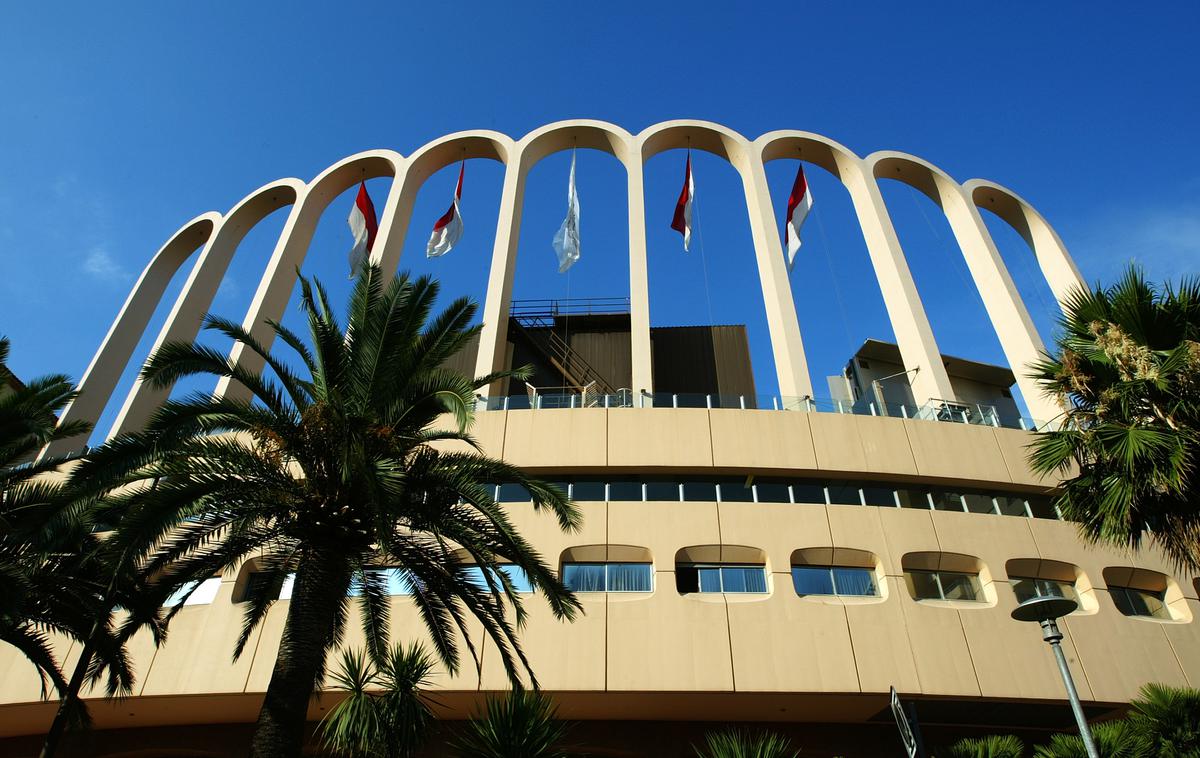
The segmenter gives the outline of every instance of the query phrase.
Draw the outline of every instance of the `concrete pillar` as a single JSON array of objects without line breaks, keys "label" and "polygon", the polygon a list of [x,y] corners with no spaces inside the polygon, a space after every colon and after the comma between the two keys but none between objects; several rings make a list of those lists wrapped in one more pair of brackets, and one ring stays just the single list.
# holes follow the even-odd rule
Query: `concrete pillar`
[{"label": "concrete pillar", "polygon": [[[507,334],[521,220],[525,179],[527,169],[520,154],[515,154],[507,160],[492,258],[483,310],[483,322],[480,336],[475,375],[482,376],[507,368]],[[495,382],[487,390],[488,395],[499,395],[503,390],[503,383]]]},{"label": "concrete pillar", "polygon": [[[286,179],[260,189],[237,206],[223,221],[200,255],[151,349],[150,356],[168,342],[194,342],[238,245],[249,230],[263,218],[279,208],[291,203],[292,209],[288,222],[292,222],[299,211],[299,201],[304,195],[305,183],[295,179]],[[118,434],[142,429],[153,413],[169,395],[169,389],[155,388],[143,382],[139,375],[109,433],[110,438]],[[286,223],[279,240],[288,238],[292,223]]]},{"label": "concrete pillar", "polygon": [[630,326],[631,330],[632,386],[635,406],[639,405],[642,392],[653,392],[653,376],[648,285],[648,265],[645,221],[644,166],[640,149],[630,151],[624,162],[627,170],[630,289]]},{"label": "concrete pillar", "polygon": [[877,182],[867,163],[859,162],[854,168],[843,172],[843,180],[850,194],[866,243],[905,368],[914,371],[909,378],[915,402],[920,406],[932,399],[955,400],[954,394],[928,320]]},{"label": "concrete pillar", "polygon": [[942,206],[1005,354],[1032,417],[1039,422],[1046,422],[1057,417],[1062,411],[1055,402],[1045,397],[1035,381],[1029,377],[1029,365],[1040,358],[1044,350],[1044,345],[979,211],[966,191],[939,179],[936,183]]},{"label": "concrete pillar", "polygon": [[738,168],[742,177],[763,298],[779,387],[779,394],[785,398],[813,397],[813,390],[781,241],[772,204],[764,166],[761,160],[747,157]]},{"label": "concrete pillar", "polygon": [[[64,408],[58,424],[83,421],[93,425],[97,423],[147,326],[171,279],[191,254],[210,241],[222,218],[218,213],[210,212],[188,222],[155,254],[142,273],[85,372],[79,384],[79,396]],[[61,455],[87,445],[88,434],[51,442],[41,453],[42,457]]]}]

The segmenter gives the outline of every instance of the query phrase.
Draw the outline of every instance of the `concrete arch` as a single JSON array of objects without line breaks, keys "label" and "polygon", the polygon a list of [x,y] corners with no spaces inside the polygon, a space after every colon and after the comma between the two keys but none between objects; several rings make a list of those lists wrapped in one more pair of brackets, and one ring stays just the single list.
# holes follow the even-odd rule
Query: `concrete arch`
[{"label": "concrete arch", "polygon": [[600,120],[576,119],[556,122],[531,131],[521,138],[518,144],[522,165],[528,170],[549,155],[574,147],[597,150],[611,154],[627,166],[632,159],[631,148],[635,140],[634,136],[622,127]]},{"label": "concrete arch", "polygon": [[1039,422],[1049,421],[1058,415],[1059,409],[1045,397],[1034,381],[1028,377],[1026,367],[1038,359],[1044,350],[1044,345],[1001,256],[968,191],[939,168],[917,157],[887,150],[868,157],[875,176],[891,178],[906,183],[924,193],[941,208],[949,223],[996,334],[1031,414]]},{"label": "concrete arch", "polygon": [[1071,293],[1080,288],[1086,288],[1087,284],[1056,231],[1032,205],[1010,190],[996,183],[980,179],[973,179],[963,183],[963,189],[976,207],[988,210],[1006,222],[1027,242],[1034,254],[1040,269],[1060,306],[1064,307]]},{"label": "concrete arch", "polygon": [[[204,316],[208,312],[235,252],[247,233],[267,216],[283,207],[292,206],[294,215],[298,203],[304,196],[306,185],[300,179],[286,178],[265,185],[246,196],[225,215],[201,253],[151,349],[151,356],[168,342],[191,342],[195,340]],[[138,430],[143,427],[153,412],[169,394],[169,389],[159,389],[143,383],[139,376],[129,392],[109,434],[110,438],[120,433]],[[279,240],[287,239],[288,228],[286,224]]]},{"label": "concrete arch", "polygon": [[751,143],[747,138],[731,129],[709,121],[684,119],[662,122],[650,126],[640,132],[636,138],[643,163],[662,152],[673,149],[693,148],[711,153],[728,161],[741,171],[745,166],[745,158]]},{"label": "concrete arch", "polygon": [[[78,384],[79,396],[65,407],[60,417],[59,424],[81,421],[96,425],[170,281],[188,258],[211,240],[223,217],[218,212],[207,212],[192,219],[179,228],[152,257],[142,272]],[[42,451],[41,456],[62,454],[86,446],[87,434],[52,442]]]}]

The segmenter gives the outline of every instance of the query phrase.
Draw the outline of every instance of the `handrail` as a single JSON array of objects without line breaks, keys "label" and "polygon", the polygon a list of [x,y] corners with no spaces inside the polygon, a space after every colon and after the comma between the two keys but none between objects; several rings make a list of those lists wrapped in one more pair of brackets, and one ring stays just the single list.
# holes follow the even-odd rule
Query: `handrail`
[{"label": "handrail", "polygon": [[614,390],[609,382],[552,329],[553,323],[546,325],[542,319],[535,317],[529,319],[530,325],[522,324],[523,319],[515,317],[510,320],[514,332],[521,336],[548,359],[564,378],[579,388],[594,384],[599,394],[612,394]]}]

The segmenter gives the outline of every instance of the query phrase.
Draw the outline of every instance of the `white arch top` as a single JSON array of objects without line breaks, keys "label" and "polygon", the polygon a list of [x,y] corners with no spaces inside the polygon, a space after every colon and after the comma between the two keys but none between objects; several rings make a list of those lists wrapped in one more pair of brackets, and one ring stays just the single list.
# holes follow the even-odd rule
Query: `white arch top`
[{"label": "white arch top", "polygon": [[[798,159],[818,165],[839,179],[849,192],[885,302],[917,402],[955,397],[878,183],[884,177],[909,183],[939,204],[948,219],[1033,416],[1048,419],[1059,413],[1020,369],[1035,359],[1043,346],[978,210],[987,209],[1012,226],[1029,244],[1059,303],[1084,282],[1056,232],[1025,200],[997,184],[976,178],[961,185],[934,165],[903,152],[879,151],[863,158],[837,142],[807,131],[773,130],[752,141],[723,125],[701,120],[676,120],[653,124],[635,135],[610,122],[577,118],[541,126],[517,140],[495,131],[462,131],[433,140],[406,157],[388,149],[364,151],[335,163],[309,182],[286,178],[258,188],[226,213],[208,212],[185,223],[149,261],[80,382],[80,397],[63,411],[62,420],[98,421],[170,280],[197,249],[201,251],[155,343],[194,339],[236,249],[248,231],[274,211],[287,206],[290,211],[242,325],[269,345],[265,320],[281,318],[320,216],[334,198],[361,180],[391,176],[393,181],[382,211],[372,258],[388,272],[397,269],[415,198],[426,179],[444,167],[465,158],[488,158],[505,164],[505,175],[485,301],[476,373],[482,374],[503,368],[506,358],[506,319],[511,299],[526,175],[542,158],[575,147],[605,151],[620,161],[627,171],[629,233],[632,376],[634,393],[652,390],[643,172],[645,162],[662,151],[690,147],[725,158],[741,176],[781,395],[802,398],[814,394],[782,250],[777,214],[768,190],[765,163],[777,159]],[[110,434],[139,429],[165,395],[137,382],[128,394]],[[252,370],[259,368],[257,356],[237,350],[230,356]],[[55,442],[46,452],[54,453],[82,446],[84,439]],[[238,395],[243,388],[222,383],[217,392]]]}]

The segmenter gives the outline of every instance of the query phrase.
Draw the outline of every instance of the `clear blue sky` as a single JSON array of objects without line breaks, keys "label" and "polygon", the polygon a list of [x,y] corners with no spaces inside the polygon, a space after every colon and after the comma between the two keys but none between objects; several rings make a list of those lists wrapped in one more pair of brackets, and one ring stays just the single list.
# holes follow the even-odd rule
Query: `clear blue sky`
[{"label": "clear blue sky", "polygon": [[[455,130],[490,127],[517,137],[542,124],[574,116],[606,119],[635,132],[657,121],[681,117],[715,120],[752,137],[776,128],[799,128],[827,135],[863,155],[883,148],[911,151],[963,180],[983,176],[1025,196],[1056,226],[1089,280],[1108,279],[1134,257],[1157,279],[1195,272],[1200,261],[1200,160],[1195,152],[1200,95],[1196,48],[1200,3],[1156,3],[1140,13],[1127,3],[824,3],[682,4],[626,3],[291,4],[273,9],[257,3],[163,4],[115,14],[112,5],[23,3],[8,8],[0,30],[0,261],[0,331],[13,340],[12,367],[23,377],[59,370],[79,378],[146,260],[181,223],[205,210],[225,210],[256,187],[285,175],[307,179],[344,155],[379,146],[409,153],[430,139]],[[740,187],[732,168],[707,155],[695,158],[704,249],[685,256],[668,227],[684,158],[674,151],[648,163],[646,195],[653,324],[744,323],[750,328],[760,392],[774,391],[773,370]],[[815,168],[809,174],[817,204],[792,283],[813,373],[819,388],[866,337],[892,337],[845,191],[829,176]],[[517,298],[627,295],[624,187],[620,166],[609,155],[579,153],[584,256],[569,278],[555,274],[549,242],[564,213],[567,154],[545,160],[530,176],[517,276]],[[905,186],[885,182],[884,192],[943,352],[1004,362],[948,227],[935,205]],[[496,219],[502,170],[497,163],[468,164],[463,210],[467,231],[461,247],[436,262],[422,256],[428,228],[448,203],[454,168],[432,177],[418,199],[401,266],[441,276],[449,293],[482,296]],[[240,320],[284,218],[278,213],[250,232],[213,309]],[[304,267],[344,294],[349,196],[333,202]],[[989,221],[1032,313],[1048,336],[1054,307],[1022,241],[1000,223]],[[768,172],[778,208],[782,209],[794,167],[781,161]],[[370,185],[380,207],[387,183]]]}]

